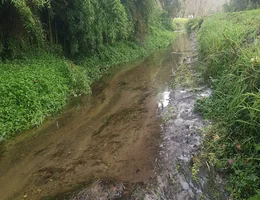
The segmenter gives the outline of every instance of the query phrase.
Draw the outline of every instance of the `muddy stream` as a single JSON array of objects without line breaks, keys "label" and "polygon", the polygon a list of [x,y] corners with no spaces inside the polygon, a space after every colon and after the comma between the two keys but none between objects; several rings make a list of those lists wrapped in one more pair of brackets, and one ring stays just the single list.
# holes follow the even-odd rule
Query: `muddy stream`
[{"label": "muddy stream", "polygon": [[18,136],[13,140],[2,144],[0,156],[0,200],[28,199],[32,200],[77,199],[197,199],[219,199],[203,193],[205,178],[200,179],[200,184],[193,184],[189,169],[189,164],[195,152],[199,150],[201,141],[197,130],[206,125],[202,119],[193,112],[193,107],[197,98],[209,95],[210,91],[199,89],[195,91],[188,87],[171,87],[178,68],[185,63],[189,64],[193,54],[191,42],[184,33],[179,33],[175,42],[166,50],[159,51],[144,60],[123,66],[115,70],[93,86],[93,95],[89,97],[81,97],[70,101],[69,105],[61,114],[46,121],[43,126]]}]

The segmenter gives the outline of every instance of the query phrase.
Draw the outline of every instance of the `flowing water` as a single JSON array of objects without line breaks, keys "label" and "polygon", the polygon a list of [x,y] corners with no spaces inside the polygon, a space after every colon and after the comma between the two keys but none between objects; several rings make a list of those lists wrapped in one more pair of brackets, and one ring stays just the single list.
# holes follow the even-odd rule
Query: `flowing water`
[{"label": "flowing water", "polygon": [[[179,34],[175,42],[166,50],[159,51],[144,60],[120,67],[93,86],[93,95],[89,97],[82,97],[70,100],[69,106],[58,116],[50,119],[41,127],[20,135],[13,140],[5,143],[1,146],[0,165],[0,200],[30,199],[34,200],[43,199],[115,199],[119,198],[126,199],[131,197],[137,200],[137,196],[133,197],[133,192],[136,188],[155,183],[159,172],[165,167],[158,167],[158,152],[163,152],[162,147],[173,145],[167,148],[176,149],[184,139],[187,144],[187,137],[179,135],[175,137],[175,142],[167,143],[163,137],[170,137],[168,128],[174,128],[173,117],[165,129],[162,118],[170,107],[172,97],[182,102],[182,97],[173,95],[173,90],[170,86],[176,70],[182,63],[183,57],[191,51],[191,43],[185,34]],[[195,122],[179,116],[175,116],[179,121],[174,130],[180,133],[180,128],[184,123],[186,128],[192,128]],[[195,98],[181,105],[175,104],[185,111],[195,102]],[[199,146],[199,137],[195,135],[197,139],[189,141],[194,146]],[[176,157],[170,160],[175,163],[183,152],[179,154],[168,154]],[[187,95],[192,94],[181,89],[178,93]],[[187,190],[191,187],[184,180],[182,183]],[[181,175],[178,180],[186,178]],[[189,159],[188,155],[182,159]],[[164,163],[166,168],[170,164]],[[187,150],[186,154],[192,153]]]}]

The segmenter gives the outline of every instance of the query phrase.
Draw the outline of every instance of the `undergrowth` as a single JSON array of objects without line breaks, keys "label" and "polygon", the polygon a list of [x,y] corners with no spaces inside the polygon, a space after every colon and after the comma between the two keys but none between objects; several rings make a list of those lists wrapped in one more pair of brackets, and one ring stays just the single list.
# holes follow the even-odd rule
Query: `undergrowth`
[{"label": "undergrowth", "polygon": [[[260,54],[260,28],[259,24],[260,16],[260,10],[254,10],[245,12],[231,13],[209,17],[205,19],[198,33],[199,59],[199,71],[202,75],[207,83],[211,85],[213,92],[212,97],[198,100],[196,107],[198,111],[202,112],[206,118],[210,119],[215,123],[206,130],[205,146],[209,161],[213,165],[219,169],[227,171],[229,175],[227,188],[231,194],[231,199],[260,199]],[[187,30],[193,30],[192,26]]]},{"label": "undergrowth", "polygon": [[94,54],[83,58],[79,58],[75,63],[53,53],[46,53],[46,51],[35,49],[35,53],[30,54],[18,60],[1,62],[0,67],[1,72],[0,77],[0,139],[5,139],[17,133],[39,125],[43,122],[45,118],[59,111],[66,103],[68,95],[91,94],[90,85],[104,74],[108,72],[111,67],[120,64],[132,61],[148,55],[156,49],[167,47],[174,38],[173,33],[162,28],[156,27],[151,27],[151,33],[142,44],[137,44],[133,42],[119,42],[113,45],[105,46]]}]

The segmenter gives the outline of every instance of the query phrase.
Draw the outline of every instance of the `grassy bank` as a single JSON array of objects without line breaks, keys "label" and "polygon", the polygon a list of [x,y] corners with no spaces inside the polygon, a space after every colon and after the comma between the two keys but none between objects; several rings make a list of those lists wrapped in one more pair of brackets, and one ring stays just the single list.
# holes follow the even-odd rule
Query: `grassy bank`
[{"label": "grassy bank", "polygon": [[254,10],[245,12],[231,13],[213,16],[205,19],[198,33],[199,61],[199,71],[206,82],[212,86],[213,90],[213,95],[209,98],[199,100],[197,104],[197,109],[204,114],[206,118],[210,119],[215,123],[206,129],[206,141],[205,146],[209,163],[220,169],[229,173],[228,184],[228,189],[231,194],[231,199],[260,199],[260,54],[260,28],[259,24],[260,16],[260,10]]},{"label": "grassy bank", "polygon": [[112,46],[105,46],[100,50],[94,54],[87,57],[81,58],[75,63],[59,56],[44,52],[38,52],[19,60],[2,62],[0,64],[0,68],[1,72],[0,77],[0,138],[7,138],[19,132],[41,124],[45,118],[59,111],[66,104],[68,95],[89,94],[91,93],[90,85],[108,71],[112,67],[118,64],[129,62],[147,56],[157,49],[167,47],[174,38],[173,33],[162,28],[151,27],[151,33],[142,44],[137,44],[133,42],[125,42],[117,43]]}]

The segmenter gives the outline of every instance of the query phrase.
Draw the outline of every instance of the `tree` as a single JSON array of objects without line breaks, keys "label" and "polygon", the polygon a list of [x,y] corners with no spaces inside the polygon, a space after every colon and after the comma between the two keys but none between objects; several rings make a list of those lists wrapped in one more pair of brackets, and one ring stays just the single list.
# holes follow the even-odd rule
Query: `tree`
[{"label": "tree", "polygon": [[260,3],[260,0],[231,0],[231,2],[226,4],[225,7],[225,11],[230,12],[237,11],[248,10],[257,8]]},{"label": "tree", "polygon": [[181,3],[180,0],[164,0],[164,6],[165,10],[167,10],[169,14],[170,17],[172,18],[177,17],[181,7]]}]

